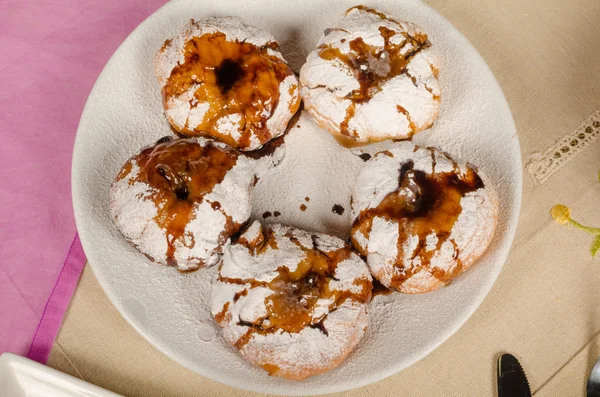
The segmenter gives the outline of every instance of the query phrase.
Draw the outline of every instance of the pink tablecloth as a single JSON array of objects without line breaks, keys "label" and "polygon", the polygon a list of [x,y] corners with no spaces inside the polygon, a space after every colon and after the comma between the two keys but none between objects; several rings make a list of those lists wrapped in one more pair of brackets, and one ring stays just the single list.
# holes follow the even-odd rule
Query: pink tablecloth
[{"label": "pink tablecloth", "polygon": [[45,363],[84,264],[85,258],[76,233],[71,201],[70,184],[71,154],[79,118],[87,97],[99,73],[120,42],[144,19],[162,4],[165,0],[70,0],[0,0],[0,176],[0,352],[11,351]]}]

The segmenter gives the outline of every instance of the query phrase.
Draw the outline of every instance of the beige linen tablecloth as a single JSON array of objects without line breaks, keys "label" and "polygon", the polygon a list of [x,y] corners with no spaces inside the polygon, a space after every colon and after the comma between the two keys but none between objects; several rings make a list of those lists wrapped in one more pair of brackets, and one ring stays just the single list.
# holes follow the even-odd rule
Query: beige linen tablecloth
[{"label": "beige linen tablecloth", "polygon": [[[589,252],[591,237],[580,230],[555,224],[548,211],[555,203],[563,203],[572,208],[574,219],[600,228],[600,184],[597,179],[600,168],[600,141],[593,138],[600,125],[589,118],[600,106],[600,0],[500,0],[483,2],[479,0],[428,0],[430,4],[463,32],[491,67],[507,98],[516,122],[525,165],[532,157],[534,177],[524,168],[523,204],[517,233],[509,258],[492,291],[477,311],[461,330],[425,359],[402,372],[378,383],[341,394],[347,396],[495,396],[495,360],[500,353],[510,352],[518,356],[527,372],[532,389],[537,396],[583,396],[587,375],[600,351],[600,255],[593,261]],[[254,393],[234,389],[198,376],[162,355],[133,330],[110,303],[90,270],[86,267],[49,361],[50,366],[127,396],[259,396]],[[539,168],[546,148],[555,163],[571,159],[558,169]],[[563,137],[570,148],[567,154],[561,142],[555,149],[548,149]]]}]

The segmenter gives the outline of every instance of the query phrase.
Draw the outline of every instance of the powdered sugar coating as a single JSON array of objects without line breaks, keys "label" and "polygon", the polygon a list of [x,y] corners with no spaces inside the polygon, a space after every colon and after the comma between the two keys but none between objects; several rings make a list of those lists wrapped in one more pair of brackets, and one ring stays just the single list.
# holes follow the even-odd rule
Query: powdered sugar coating
[{"label": "powdered sugar coating", "polygon": [[250,163],[251,163],[255,173],[256,177],[260,179],[263,176],[270,170],[278,165],[284,159],[286,150],[284,145],[277,147],[272,154],[268,155],[258,158],[249,158]]},{"label": "powdered sugar coating", "polygon": [[[426,235],[421,245],[419,236],[409,234],[403,238],[397,221],[383,216],[375,216],[367,235],[357,227],[353,231],[353,242],[361,252],[367,252],[367,261],[372,273],[383,284],[405,293],[414,293],[430,291],[445,285],[449,280],[436,277],[437,273],[454,276],[470,267],[485,251],[493,236],[497,218],[498,205],[495,193],[488,185],[466,193],[460,200],[460,212],[452,227],[450,234],[441,242],[434,231]],[[410,142],[400,142],[388,150],[379,153],[369,161],[357,179],[353,196],[352,217],[356,220],[362,213],[378,207],[387,195],[400,187],[400,168],[410,160],[414,163],[413,169],[418,170],[430,175],[453,173],[464,176],[468,169],[466,164],[458,164],[446,154],[433,148],[421,148]],[[394,277],[408,271],[414,273],[399,285],[395,284]],[[429,263],[421,263],[422,255],[431,256]]]},{"label": "powdered sugar coating", "polygon": [[[320,125],[335,134],[348,137],[358,142],[374,142],[392,138],[404,139],[431,126],[439,111],[440,99],[440,87],[437,77],[439,67],[437,58],[431,51],[425,34],[417,25],[395,20],[378,11],[361,6],[352,8],[333,26],[325,31],[318,43],[318,48],[310,53],[300,72],[301,92],[306,108]],[[396,56],[402,57],[408,53],[408,61],[402,73],[384,79],[379,91],[367,100],[356,103],[350,99],[361,86],[356,68],[369,69],[370,73],[385,76],[390,72],[390,56],[384,47],[384,28],[395,33],[389,39],[389,44],[401,47]],[[357,54],[350,46],[356,39],[378,49],[379,58],[370,57],[367,65],[348,65],[337,58],[325,59],[319,55],[324,48],[336,49],[344,56]],[[417,50],[411,40],[415,37],[423,37],[426,46]]]},{"label": "powdered sugar coating", "polygon": [[[214,284],[211,301],[211,312],[223,329],[224,338],[236,347],[245,335],[252,330],[253,324],[269,324],[266,298],[275,292],[267,284],[276,278],[283,267],[293,273],[300,263],[307,258],[306,250],[317,250],[323,253],[347,250],[347,258],[338,262],[329,284],[329,289],[370,297],[371,277],[365,262],[340,239],[336,237],[308,232],[280,225],[271,225],[265,230],[257,220],[240,236],[237,244],[233,244],[225,249],[218,277]],[[298,332],[289,332],[278,328],[266,333],[255,332],[247,342],[241,346],[240,353],[248,360],[267,369],[275,375],[293,379],[300,379],[320,373],[336,366],[348,355],[361,338],[368,324],[367,301],[358,301],[351,295],[337,306],[334,299],[319,298],[312,310],[310,324],[322,323],[322,328],[306,326]],[[254,243],[268,235],[274,238],[275,243],[266,245],[260,252],[253,252]]]},{"label": "powdered sugar coating", "polygon": [[[318,329],[308,327],[296,334],[290,334],[281,330],[268,335],[262,335],[258,334],[240,350],[241,354],[250,361],[258,365],[276,363],[282,376],[293,379],[303,379],[326,371],[340,364],[351,352],[361,339],[369,323],[366,305],[348,299],[336,310],[329,313],[323,323],[330,335],[326,335]],[[227,339],[227,331],[223,331]]]},{"label": "powdered sugar coating", "polygon": [[[235,164],[226,174],[222,181],[214,186],[202,199],[193,203],[191,216],[181,236],[173,242],[174,249],[173,258],[180,270],[187,271],[218,264],[223,246],[228,244],[229,236],[225,236],[228,222],[240,225],[249,220],[251,209],[251,189],[253,185],[254,172],[251,162],[245,156],[237,156]],[[110,190],[110,208],[114,223],[128,242],[153,261],[164,265],[168,263],[167,253],[169,237],[168,231],[158,225],[157,216],[162,203],[156,204],[151,198],[157,193],[157,189],[144,180],[140,180],[140,168],[135,155],[124,166],[121,174],[112,184]],[[211,144],[225,149],[225,145],[201,138],[193,138],[184,140],[204,146]]]},{"label": "powdered sugar coating", "polygon": [[[258,49],[267,48],[267,54],[285,62],[275,39],[269,33],[243,24],[238,17],[213,17],[198,22],[191,20],[176,37],[167,41],[157,54],[155,60],[155,72],[161,88],[165,87],[174,69],[185,61],[184,48],[191,39],[208,34],[223,33],[229,43],[240,42],[253,44]],[[182,94],[167,97],[164,102],[165,115],[172,126],[184,135],[191,136],[202,132],[202,127],[210,107],[209,102],[199,102],[195,95],[196,91],[201,87],[202,83],[192,83]],[[260,136],[269,135],[269,139],[273,139],[283,134],[298,105],[300,96],[298,80],[290,68],[289,75],[279,82],[277,104],[271,114],[264,114],[266,127],[260,131]],[[217,135],[212,137],[225,140],[233,146],[239,145],[239,150],[256,150],[266,143],[264,138],[259,138],[258,131],[253,131],[246,142],[242,144],[243,139],[241,131],[248,127],[241,113],[232,113],[228,111],[214,122],[214,128]],[[199,77],[192,74],[191,80]]]},{"label": "powdered sugar coating", "polygon": [[139,250],[155,261],[161,263],[166,262],[167,242],[163,230],[153,220],[159,211],[150,198],[156,190],[146,183],[135,182],[135,178],[139,175],[140,170],[136,161],[131,159],[131,171],[122,179],[114,182],[110,189],[110,207],[112,216],[116,226],[127,240]]}]

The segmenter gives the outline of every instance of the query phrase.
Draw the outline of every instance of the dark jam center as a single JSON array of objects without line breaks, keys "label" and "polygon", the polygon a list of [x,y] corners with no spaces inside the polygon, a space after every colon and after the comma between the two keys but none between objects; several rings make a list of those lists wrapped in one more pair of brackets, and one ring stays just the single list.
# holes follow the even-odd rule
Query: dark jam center
[{"label": "dark jam center", "polygon": [[307,257],[300,263],[295,271],[291,272],[285,268],[279,269],[279,275],[268,285],[274,292],[265,301],[269,315],[269,322],[271,326],[276,326],[288,332],[298,332],[311,323],[314,306],[319,298],[327,294],[330,270],[330,259],[318,251],[306,250]]},{"label": "dark jam center", "polygon": [[154,187],[160,190],[173,193],[178,200],[201,200],[205,194],[210,193],[216,185],[222,181],[228,171],[235,165],[237,158],[235,153],[224,150],[212,145],[203,146],[195,142],[180,140],[158,145],[148,151],[141,154],[138,159],[141,168],[145,171],[148,182]]},{"label": "dark jam center", "polygon": [[324,291],[325,285],[328,281],[326,277],[311,272],[302,279],[295,281],[286,281],[284,276],[277,279],[270,283],[270,288],[275,292],[267,298],[266,303],[269,314],[269,321],[272,326],[276,326],[289,332],[298,332],[311,322],[313,309],[317,301]]},{"label": "dark jam center", "polygon": [[[273,137],[266,126],[267,120],[271,117],[278,105],[280,96],[279,89],[280,83],[293,72],[286,63],[274,55],[270,55],[267,46],[260,47],[244,41],[228,41],[223,32],[194,37],[187,41],[183,47],[184,61],[173,69],[163,89],[163,100],[165,104],[191,89],[194,97],[189,103],[193,107],[203,104],[208,106],[201,120],[178,128],[180,133],[186,136],[206,135],[216,137],[231,146],[245,148],[249,146],[252,134],[256,135],[261,143],[265,143]],[[239,128],[241,136],[235,139],[221,132],[218,121],[224,117],[233,114],[240,115]],[[299,105],[299,101],[289,110],[295,112]]]},{"label": "dark jam center", "polygon": [[240,61],[236,61],[232,59],[225,59],[215,70],[217,84],[220,88],[223,94],[227,93],[244,75],[244,70]]},{"label": "dark jam center", "polygon": [[[156,189],[151,198],[159,209],[154,221],[166,232],[168,244],[167,260],[172,266],[176,264],[174,260],[175,242],[183,236],[186,227],[192,217],[194,203],[202,201],[205,195],[211,192],[216,185],[221,183],[228,171],[235,165],[238,157],[235,153],[223,150],[213,145],[202,146],[195,142],[184,140],[166,141],[143,151],[137,156],[136,160],[141,170],[138,180],[146,182]],[[233,229],[233,224],[226,226]]]},{"label": "dark jam center", "polygon": [[175,190],[176,197],[180,200],[185,200],[188,198],[189,194],[189,192],[186,185],[180,185],[182,186],[178,186]]},{"label": "dark jam center", "polygon": [[399,172],[399,187],[393,192],[387,195],[375,212],[386,217],[395,219],[407,217],[410,218],[423,217],[433,208],[441,197],[443,187],[435,179],[428,176],[422,171],[414,169],[414,161],[409,161],[401,165]]},{"label": "dark jam center", "polygon": [[[403,164],[399,171],[399,187],[385,197],[377,207],[366,211],[360,215],[358,220],[353,227],[353,235],[357,228],[364,236],[370,236],[373,219],[377,217],[393,221],[398,224],[398,253],[397,266],[403,267],[406,256],[404,244],[409,237],[418,237],[419,242],[414,250],[410,254],[413,259],[420,258],[420,265],[409,268],[405,268],[394,276],[392,284],[396,286],[400,285],[422,267],[429,268],[432,256],[451,235],[454,224],[462,211],[461,200],[466,194],[484,187],[482,180],[473,168],[468,167],[465,173],[460,172],[456,163],[452,172],[429,175],[419,170],[414,170],[414,162],[410,161]],[[430,269],[438,279],[444,282],[448,281],[453,275],[440,269]],[[437,237],[437,243],[435,249],[427,249],[426,237],[432,234]],[[455,270],[460,271],[460,262]],[[364,250],[360,253],[366,255]]]},{"label": "dark jam center", "polygon": [[405,173],[401,183],[400,188],[396,194],[401,204],[398,208],[403,213],[398,215],[416,217],[425,214],[436,202],[440,195],[438,187],[427,178],[423,172],[410,170]]},{"label": "dark jam center", "polygon": [[381,90],[377,83],[383,80],[389,75],[391,71],[389,58],[391,54],[386,50],[379,50],[367,44],[360,37],[350,41],[350,48],[356,56],[350,59],[353,65],[360,84],[360,90],[353,93],[353,98],[357,101],[367,101],[376,92]]},{"label": "dark jam center", "polygon": [[456,172],[427,175],[424,171],[414,170],[414,161],[409,161],[401,165],[399,172],[399,187],[382,201],[388,216],[395,218],[407,217],[412,218],[426,218],[437,211],[449,209],[442,201],[459,204],[461,198],[468,193],[484,187],[484,183],[476,172],[469,168],[465,176],[461,176]]},{"label": "dark jam center", "polygon": [[336,204],[332,207],[332,212],[337,214],[342,216],[345,210],[345,209],[342,205]]},{"label": "dark jam center", "polygon": [[168,185],[168,189],[172,190],[175,194],[178,200],[185,200],[189,197],[189,192],[186,181],[186,175],[179,172],[174,171],[170,166],[166,164],[161,163],[156,165],[155,169],[158,174],[164,178]]}]

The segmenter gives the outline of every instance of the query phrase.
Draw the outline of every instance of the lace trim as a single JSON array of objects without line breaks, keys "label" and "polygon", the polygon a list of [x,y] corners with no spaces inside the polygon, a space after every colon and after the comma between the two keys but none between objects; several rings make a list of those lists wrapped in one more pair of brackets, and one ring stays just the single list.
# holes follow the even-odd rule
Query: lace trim
[{"label": "lace trim", "polygon": [[597,139],[600,135],[600,109],[593,113],[572,132],[564,136],[558,140],[552,145],[542,152],[535,152],[530,155],[526,169],[533,179],[536,184],[542,184],[563,166],[567,163],[578,153],[584,149]]}]

